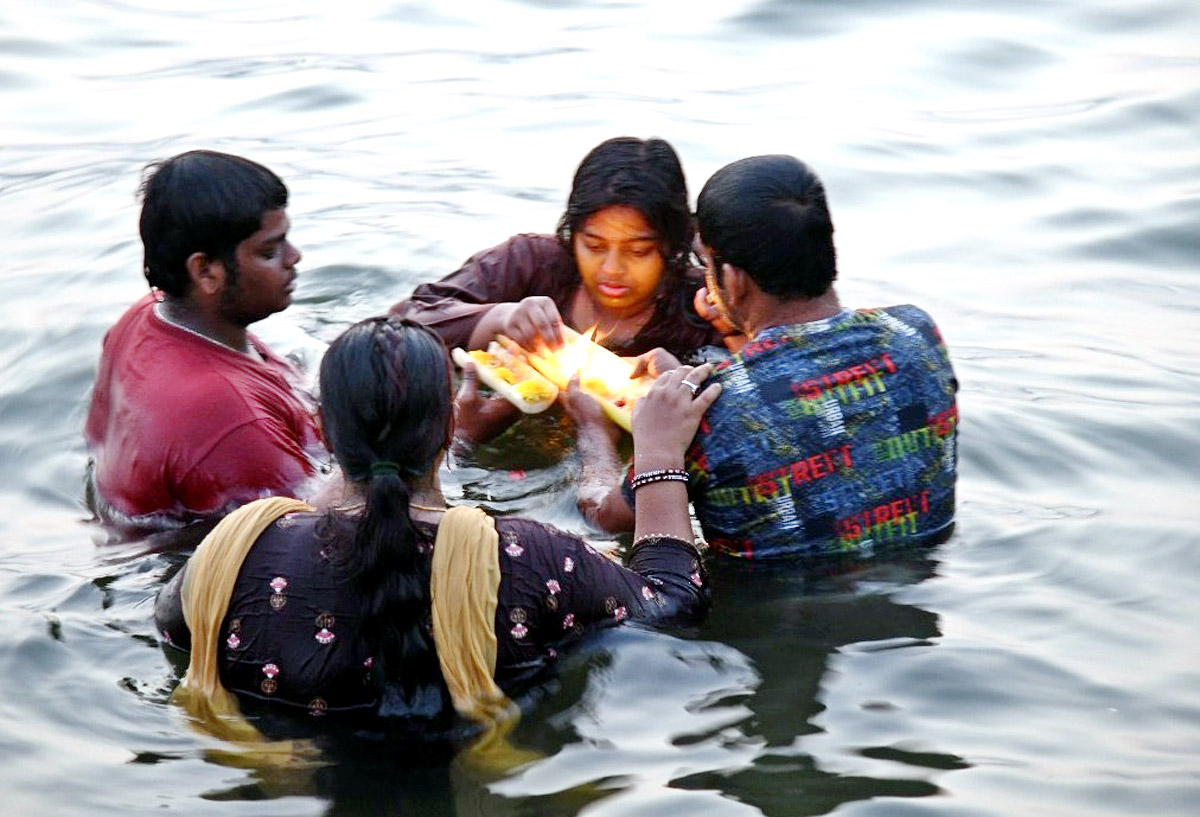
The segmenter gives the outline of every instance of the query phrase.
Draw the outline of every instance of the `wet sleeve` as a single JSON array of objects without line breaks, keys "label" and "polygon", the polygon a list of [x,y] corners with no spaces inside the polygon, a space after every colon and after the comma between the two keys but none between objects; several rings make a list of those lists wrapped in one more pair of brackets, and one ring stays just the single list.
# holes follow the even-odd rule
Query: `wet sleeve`
[{"label": "wet sleeve", "polygon": [[466,347],[472,332],[480,319],[498,303],[516,302],[530,295],[552,294],[557,256],[562,252],[545,237],[518,235],[502,244],[472,256],[462,267],[439,281],[419,285],[409,298],[394,305],[390,310],[392,314],[417,321],[437,332],[449,348]]},{"label": "wet sleeve", "polygon": [[511,576],[509,586],[514,596],[527,598],[525,604],[535,604],[547,614],[547,637],[618,623],[627,619],[657,621],[698,619],[707,609],[709,601],[708,579],[696,549],[683,541],[666,538],[651,539],[634,548],[627,567],[577,537],[541,525],[541,530],[530,527],[520,532],[522,544],[509,546],[507,569]]},{"label": "wet sleeve", "polygon": [[641,541],[633,550],[628,562],[628,570],[638,575],[664,599],[655,612],[654,618],[684,619],[697,618],[707,612],[711,599],[707,576],[701,557],[695,547],[681,540],[667,537],[656,537]]}]

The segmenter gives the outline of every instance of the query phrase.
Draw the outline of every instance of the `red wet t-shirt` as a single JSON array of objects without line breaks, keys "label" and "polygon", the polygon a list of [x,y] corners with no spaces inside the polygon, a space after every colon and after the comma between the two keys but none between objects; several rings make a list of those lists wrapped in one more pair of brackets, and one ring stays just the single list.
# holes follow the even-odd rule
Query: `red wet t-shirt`
[{"label": "red wet t-shirt", "polygon": [[314,456],[322,449],[310,399],[300,390],[300,373],[251,335],[250,341],[262,359],[243,354],[167,323],[155,314],[156,293],[151,293],[132,306],[106,335],[84,434],[94,457],[94,483],[105,502],[118,512],[134,518],[154,513],[181,517],[222,511],[266,495],[294,495],[302,482],[314,473]]}]

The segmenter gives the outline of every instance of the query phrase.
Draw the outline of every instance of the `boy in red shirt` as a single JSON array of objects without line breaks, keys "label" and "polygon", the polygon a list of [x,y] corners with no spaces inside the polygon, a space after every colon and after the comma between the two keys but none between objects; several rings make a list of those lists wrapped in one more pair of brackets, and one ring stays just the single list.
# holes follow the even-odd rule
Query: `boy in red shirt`
[{"label": "boy in red shirt", "polygon": [[208,151],[191,151],[151,166],[142,187],[141,237],[144,245],[145,274],[153,291],[135,303],[106,335],[85,430],[92,457],[89,492],[98,515],[106,521],[137,529],[167,529],[220,515],[245,502],[268,495],[297,495],[323,455],[311,397],[300,389],[301,374],[247,330],[250,325],[290,305],[300,253],[288,240],[287,188],[269,169],[240,157]]}]

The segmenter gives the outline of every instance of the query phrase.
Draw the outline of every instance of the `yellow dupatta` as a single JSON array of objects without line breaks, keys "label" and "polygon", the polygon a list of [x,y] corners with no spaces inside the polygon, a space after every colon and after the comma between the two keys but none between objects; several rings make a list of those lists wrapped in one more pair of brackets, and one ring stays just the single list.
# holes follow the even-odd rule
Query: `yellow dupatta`
[{"label": "yellow dupatta", "polygon": [[171,700],[184,708],[201,731],[231,743],[238,749],[239,760],[248,765],[307,765],[312,748],[293,741],[269,741],[242,715],[235,696],[221,684],[218,672],[218,637],[237,578],[246,555],[263,531],[276,520],[287,513],[316,510],[304,502],[287,497],[272,497],[248,503],[223,518],[203,540],[189,560],[181,589],[183,615],[191,634],[192,644],[188,668],[182,681],[175,690]]},{"label": "yellow dupatta", "polygon": [[440,667],[456,712],[485,726],[485,732],[464,753],[466,761],[475,769],[491,775],[502,774],[541,756],[512,746],[507,737],[519,720],[519,709],[494,682],[497,654],[495,623],[500,575],[497,534],[494,520],[478,508],[459,506],[449,509],[438,528],[431,569],[431,596],[434,639]]}]

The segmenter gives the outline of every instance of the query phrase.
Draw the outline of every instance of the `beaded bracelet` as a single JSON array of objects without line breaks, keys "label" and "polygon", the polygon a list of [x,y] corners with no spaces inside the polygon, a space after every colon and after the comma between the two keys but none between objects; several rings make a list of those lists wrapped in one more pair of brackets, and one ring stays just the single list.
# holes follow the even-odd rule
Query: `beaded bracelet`
[{"label": "beaded bracelet", "polygon": [[631,489],[635,491],[639,488],[655,482],[666,481],[672,481],[689,482],[687,470],[665,468],[645,471],[633,476],[630,482]]}]

